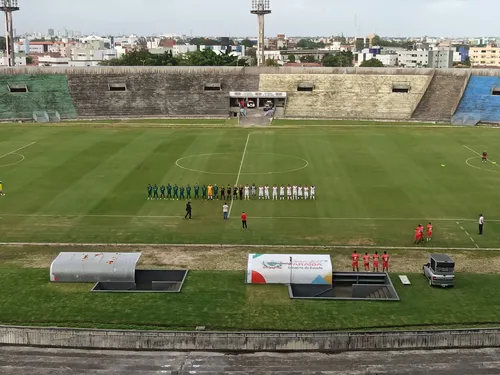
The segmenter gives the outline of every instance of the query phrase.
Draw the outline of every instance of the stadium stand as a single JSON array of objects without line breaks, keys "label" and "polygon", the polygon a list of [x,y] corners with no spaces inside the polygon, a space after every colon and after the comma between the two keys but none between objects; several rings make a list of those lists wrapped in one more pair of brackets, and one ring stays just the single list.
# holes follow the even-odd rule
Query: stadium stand
[{"label": "stadium stand", "polygon": [[454,122],[466,122],[472,119],[476,122],[500,123],[500,76],[480,76],[472,75],[454,117]]},{"label": "stadium stand", "polygon": [[249,91],[258,89],[259,74],[245,74],[244,68],[207,68],[201,67],[141,68],[126,68],[86,69],[70,74],[68,78],[70,88],[79,117],[155,117],[182,116],[225,117],[229,115],[229,91]]},{"label": "stadium stand", "polygon": [[285,117],[292,118],[318,118],[361,119],[409,120],[413,112],[431,80],[431,75],[398,75],[376,74],[261,74],[260,91],[288,91],[288,102],[285,111]]},{"label": "stadium stand", "polygon": [[433,121],[450,122],[452,116],[454,112],[462,94],[462,88],[466,85],[469,75],[463,74],[456,75],[451,72],[448,76],[443,72],[438,72],[432,79],[428,88],[415,110],[412,116],[412,120],[421,121]]},{"label": "stadium stand", "polygon": [[34,118],[37,113],[49,112],[53,113],[57,112],[61,118],[76,118],[77,114],[71,97],[68,88],[68,84],[66,76],[61,74],[0,74],[0,119],[23,120],[29,120]]}]

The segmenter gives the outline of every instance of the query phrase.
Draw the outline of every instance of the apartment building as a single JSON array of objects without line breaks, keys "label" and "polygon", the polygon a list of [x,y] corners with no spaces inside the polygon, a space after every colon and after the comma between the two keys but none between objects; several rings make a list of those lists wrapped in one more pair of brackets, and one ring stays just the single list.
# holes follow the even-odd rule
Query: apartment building
[{"label": "apartment building", "polygon": [[500,47],[494,47],[492,45],[485,47],[470,47],[469,55],[472,66],[500,67]]}]

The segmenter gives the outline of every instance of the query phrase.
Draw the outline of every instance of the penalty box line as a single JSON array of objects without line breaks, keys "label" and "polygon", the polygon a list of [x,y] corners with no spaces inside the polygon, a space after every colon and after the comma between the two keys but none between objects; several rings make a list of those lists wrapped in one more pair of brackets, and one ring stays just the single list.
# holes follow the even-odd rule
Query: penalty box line
[{"label": "penalty box line", "polygon": [[456,223],[464,233],[468,236],[471,241],[476,247],[478,249],[480,248],[478,244],[475,241],[471,235],[465,230],[463,226],[462,227],[458,221]]},{"label": "penalty box line", "polygon": [[[247,150],[250,138],[251,133],[249,133],[247,137],[246,141],[241,160],[238,173],[237,176],[235,185],[236,187],[237,188],[241,174],[242,168],[244,163]],[[228,214],[228,218],[231,217],[231,213],[234,201],[236,200],[232,199],[230,205]]]},{"label": "penalty box line", "polygon": [[[482,153],[481,155],[480,153],[465,145],[462,146],[472,152],[478,156],[482,157]],[[498,165],[496,161],[488,159],[487,160],[487,161],[498,167],[500,167],[500,165]]]},{"label": "penalty box line", "polygon": [[15,150],[0,156],[0,160],[1,159],[5,157],[15,153],[30,146],[31,146],[37,142],[33,142],[31,143],[30,143]]}]

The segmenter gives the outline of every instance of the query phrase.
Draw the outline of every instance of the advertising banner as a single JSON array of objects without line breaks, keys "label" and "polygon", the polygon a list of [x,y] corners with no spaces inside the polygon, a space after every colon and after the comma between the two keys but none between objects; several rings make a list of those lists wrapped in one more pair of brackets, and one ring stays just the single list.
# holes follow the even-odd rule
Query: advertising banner
[{"label": "advertising banner", "polygon": [[249,254],[248,259],[246,282],[250,284],[332,284],[332,267],[331,260],[329,255],[309,255],[287,254]]}]

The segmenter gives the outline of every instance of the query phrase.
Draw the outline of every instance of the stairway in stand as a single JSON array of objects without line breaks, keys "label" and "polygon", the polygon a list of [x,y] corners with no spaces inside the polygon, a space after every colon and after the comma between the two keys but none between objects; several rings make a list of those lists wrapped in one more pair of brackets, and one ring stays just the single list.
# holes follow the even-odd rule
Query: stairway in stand
[{"label": "stairway in stand", "polygon": [[461,76],[455,76],[451,75],[447,76],[435,74],[425,94],[412,115],[412,120],[425,121],[437,121],[450,122],[453,109],[459,99],[459,96],[467,78],[465,75]]}]

